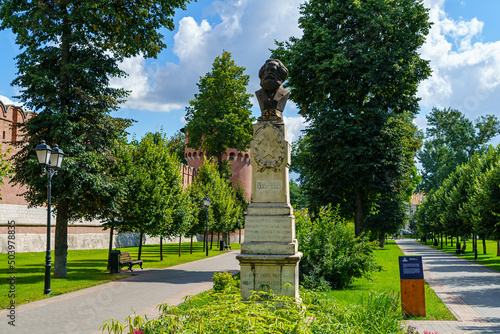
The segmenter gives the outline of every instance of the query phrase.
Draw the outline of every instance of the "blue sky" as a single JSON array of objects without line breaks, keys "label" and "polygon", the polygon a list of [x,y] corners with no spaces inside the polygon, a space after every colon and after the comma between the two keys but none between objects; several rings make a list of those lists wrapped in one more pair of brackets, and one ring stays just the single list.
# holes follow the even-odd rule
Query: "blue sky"
[{"label": "blue sky", "polygon": [[[131,90],[132,94],[120,110],[112,115],[138,120],[128,131],[140,138],[148,131],[156,131],[162,128],[169,136],[184,126],[185,107],[197,91],[196,85],[200,77],[210,71],[213,60],[225,50],[231,52],[237,64],[245,67],[251,79],[248,91],[252,93],[259,89],[257,73],[259,68],[270,55],[268,49],[273,47],[273,40],[285,41],[291,36],[301,36],[301,31],[297,28],[298,6],[304,0],[199,0],[188,5],[187,10],[178,12],[175,17],[176,30],[164,32],[167,47],[157,59],[130,58],[122,64],[122,68],[130,74],[126,79],[112,80],[113,85]],[[419,86],[422,113],[416,118],[416,124],[421,128],[425,128],[425,114],[433,107],[450,107],[462,110],[470,120],[485,114],[500,114],[500,22],[497,18],[500,8],[500,0],[424,0],[425,6],[430,9],[431,20],[434,24],[426,43],[421,50],[422,57],[431,61],[434,75]],[[19,52],[10,31],[0,31],[1,52],[0,100],[20,102],[14,98],[20,88],[9,86],[16,73],[14,56]],[[290,141],[295,140],[305,125],[291,102],[284,113]],[[257,101],[253,99],[253,114],[258,117]]]}]

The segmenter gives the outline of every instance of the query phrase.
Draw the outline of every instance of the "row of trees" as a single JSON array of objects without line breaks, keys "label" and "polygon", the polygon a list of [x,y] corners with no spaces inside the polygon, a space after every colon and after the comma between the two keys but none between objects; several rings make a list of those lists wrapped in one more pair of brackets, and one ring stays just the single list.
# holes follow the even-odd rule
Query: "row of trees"
[{"label": "row of trees", "polygon": [[[209,231],[221,233],[238,229],[242,226],[243,208],[230,182],[220,176],[213,161],[207,159],[201,167],[197,179],[184,190],[180,172],[178,154],[172,148],[177,136],[168,139],[164,133],[149,133],[139,141],[135,141],[129,144],[121,143],[116,150],[116,163],[110,171],[118,185],[118,191],[114,197],[114,206],[102,211],[107,227],[118,228],[122,231],[140,232],[140,246],[144,234],[166,238],[186,236],[194,236],[201,233],[208,226]],[[206,195],[211,201],[208,217],[202,200]],[[142,252],[139,247],[139,259]]]},{"label": "row of trees", "polygon": [[443,183],[450,173],[454,172],[457,167],[466,163],[475,153],[483,153],[488,147],[486,144],[494,137],[500,133],[500,123],[495,115],[484,115],[475,120],[474,122],[466,118],[465,115],[458,110],[449,108],[440,109],[434,108],[426,116],[428,125],[425,136],[425,141],[423,146],[418,152],[417,156],[422,165],[421,171],[422,177],[422,182],[418,185],[418,190],[427,193],[431,193],[437,190]]},{"label": "row of trees", "polygon": [[463,241],[472,236],[474,241],[478,235],[483,241],[483,251],[485,252],[485,239],[490,238],[499,241],[498,257],[500,254],[500,146],[496,147],[490,146],[486,153],[476,154],[466,163],[458,167],[452,172],[448,176],[436,190],[427,195],[425,199],[416,212],[415,217],[418,230],[421,235],[427,235],[431,233],[435,236],[444,235],[457,238],[462,237]]},{"label": "row of trees", "polygon": [[[111,117],[110,112],[116,110],[129,93],[123,89],[109,87],[110,78],[127,76],[118,66],[125,58],[134,56],[155,57],[166,47],[160,28],[174,29],[173,16],[176,9],[184,9],[189,0],[155,0],[141,2],[70,0],[39,2],[6,0],[0,3],[0,29],[11,29],[21,50],[17,58],[18,75],[12,82],[21,89],[17,97],[38,115],[18,129],[27,135],[22,141],[15,143],[20,148],[13,160],[15,174],[12,180],[15,184],[28,186],[24,196],[31,206],[43,206],[47,201],[46,183],[31,149],[44,140],[50,145],[59,144],[66,154],[63,168],[53,180],[52,203],[57,214],[55,246],[54,277],[66,278],[67,252],[67,227],[69,221],[82,218],[108,220],[111,227],[121,223],[132,231],[142,225],[144,230],[156,234],[163,233],[168,221],[188,217],[190,213],[174,200],[175,194],[182,198],[174,173],[167,172],[165,181],[147,173],[146,169],[173,166],[175,160],[164,155],[151,160],[137,152],[150,153],[152,145],[158,145],[166,139],[152,134],[131,146],[126,143],[126,130],[134,121]],[[165,191],[169,186],[173,186],[172,194],[163,199],[158,196],[146,198],[138,196],[149,191]],[[153,220],[145,223],[146,217]]]},{"label": "row of trees", "polygon": [[385,1],[334,0],[330,1],[312,0],[302,4],[299,23],[304,35],[279,44],[271,56],[280,59],[290,70],[288,85],[291,92],[290,97],[310,124],[301,138],[293,147],[292,170],[299,173],[300,184],[307,194],[313,212],[319,212],[319,208],[328,204],[340,205],[340,214],[354,220],[356,236],[369,230],[383,242],[386,233],[394,233],[403,223],[405,207],[418,180],[413,159],[420,145],[417,129],[412,122],[419,109],[416,95],[418,84],[430,75],[429,62],[420,58],[418,50],[424,42],[430,27],[428,12],[421,1],[409,0]]}]

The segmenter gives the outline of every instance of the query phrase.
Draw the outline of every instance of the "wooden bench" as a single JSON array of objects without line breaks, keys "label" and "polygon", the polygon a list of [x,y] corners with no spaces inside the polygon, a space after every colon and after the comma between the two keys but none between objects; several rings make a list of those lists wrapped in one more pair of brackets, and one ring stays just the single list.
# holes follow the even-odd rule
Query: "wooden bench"
[{"label": "wooden bench", "polygon": [[230,245],[224,244],[224,250],[231,250],[231,245],[229,244]]},{"label": "wooden bench", "polygon": [[142,266],[143,261],[141,260],[132,260],[131,256],[129,252],[121,252],[120,255],[120,269],[125,266],[128,266],[128,270],[133,271],[132,268],[133,265],[139,264],[141,269],[143,269]]}]

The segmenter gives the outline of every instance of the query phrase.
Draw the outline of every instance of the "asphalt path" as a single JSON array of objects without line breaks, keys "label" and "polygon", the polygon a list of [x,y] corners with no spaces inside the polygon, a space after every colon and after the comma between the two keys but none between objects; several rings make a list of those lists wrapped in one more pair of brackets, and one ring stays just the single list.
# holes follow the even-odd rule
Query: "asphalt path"
[{"label": "asphalt path", "polygon": [[233,272],[239,271],[239,262],[235,259],[239,251],[231,251],[218,256],[187,263],[164,269],[156,269],[146,270],[134,269],[135,275],[124,279],[18,306],[15,310],[15,326],[9,325],[9,310],[0,310],[0,334],[93,334],[101,333],[100,326],[108,319],[116,319],[123,323],[127,316],[136,314],[150,318],[156,318],[159,314],[157,306],[163,303],[177,305],[188,295],[194,295],[212,288],[211,279],[214,273],[226,271]]}]

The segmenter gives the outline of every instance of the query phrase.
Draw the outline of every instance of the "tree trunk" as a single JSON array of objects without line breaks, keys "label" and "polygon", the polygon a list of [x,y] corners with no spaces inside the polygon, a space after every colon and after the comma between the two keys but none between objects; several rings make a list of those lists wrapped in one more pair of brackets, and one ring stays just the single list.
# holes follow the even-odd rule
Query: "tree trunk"
[{"label": "tree trunk", "polygon": [[442,232],[440,236],[441,238],[441,249],[443,249],[443,234]]},{"label": "tree trunk", "polygon": [[193,254],[193,236],[191,236],[190,250],[190,254]]},{"label": "tree trunk", "polygon": [[[54,271],[54,278],[67,278],[67,235],[68,213],[69,200],[61,200],[57,205],[57,214],[55,236],[55,248]],[[71,24],[68,19],[67,0],[62,0],[59,4],[62,14],[64,12],[62,24],[62,35],[60,47],[61,53],[59,79],[59,90],[60,108],[59,112],[67,112],[67,108],[69,103],[68,99],[69,85],[69,81],[67,73],[67,68],[69,61],[70,48],[69,37],[71,34]]]},{"label": "tree trunk", "polygon": [[378,239],[379,243],[379,247],[383,249],[385,244],[385,233],[379,232]]},{"label": "tree trunk", "polygon": [[110,238],[109,245],[108,256],[108,260],[107,269],[110,269],[110,253],[112,250],[113,238],[114,226],[111,226],[110,231]]},{"label": "tree trunk", "polygon": [[68,206],[69,204],[67,200],[60,200],[57,205],[57,213],[55,233],[55,245],[54,274],[54,278],[67,278],[67,251],[68,247],[67,242],[67,234],[68,212]]},{"label": "tree trunk", "polygon": [[210,246],[210,250],[212,250],[213,243],[213,239],[214,233],[212,230],[211,235]]},{"label": "tree trunk", "polygon": [[364,229],[364,203],[363,194],[361,188],[358,186],[354,186],[355,204],[355,213],[354,217],[355,229],[355,234],[356,236],[360,236]]},{"label": "tree trunk", "polygon": [[453,247],[453,236],[450,236],[450,242],[452,249]]},{"label": "tree trunk", "polygon": [[182,234],[179,236],[179,257],[181,257],[181,248]]},{"label": "tree trunk", "polygon": [[239,230],[239,244],[241,244],[241,227]]},{"label": "tree trunk", "polygon": [[141,260],[142,249],[143,235],[143,231],[141,231],[140,234],[139,246],[138,255],[138,260]]},{"label": "tree trunk", "polygon": [[482,237],[483,249],[483,254],[487,255],[485,254],[487,254],[486,244],[486,240],[484,236]]},{"label": "tree trunk", "polygon": [[230,244],[230,232],[228,229],[227,236],[227,246],[231,245]]},{"label": "tree trunk", "polygon": [[500,240],[497,240],[497,257],[499,257],[500,255]]},{"label": "tree trunk", "polygon": [[160,260],[163,261],[163,238],[164,237],[160,236]]}]

